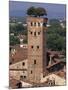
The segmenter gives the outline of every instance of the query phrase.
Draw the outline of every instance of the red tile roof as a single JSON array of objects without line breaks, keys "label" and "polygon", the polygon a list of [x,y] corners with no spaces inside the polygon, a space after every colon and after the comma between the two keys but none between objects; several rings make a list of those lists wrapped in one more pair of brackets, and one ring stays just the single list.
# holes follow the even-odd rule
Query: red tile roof
[{"label": "red tile roof", "polygon": [[15,54],[13,54],[13,57],[11,52],[10,55],[9,58],[10,56],[10,62],[11,60],[12,64],[23,60],[26,59],[27,59],[27,52],[28,52],[27,48],[22,48],[18,45],[11,48],[15,49]]}]

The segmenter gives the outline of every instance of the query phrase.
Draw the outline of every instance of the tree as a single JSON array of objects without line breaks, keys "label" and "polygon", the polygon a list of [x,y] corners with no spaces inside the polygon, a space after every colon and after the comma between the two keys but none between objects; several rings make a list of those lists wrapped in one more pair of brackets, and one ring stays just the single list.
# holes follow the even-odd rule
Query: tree
[{"label": "tree", "polygon": [[22,25],[23,24],[19,24],[15,23],[17,24],[13,25],[10,24],[10,33],[14,33],[15,37],[16,36],[20,34],[27,35],[27,28]]},{"label": "tree", "polygon": [[45,9],[40,7],[39,6],[36,10],[36,12],[39,17],[42,16],[47,15],[47,13]]},{"label": "tree", "polygon": [[34,7],[30,7],[27,11],[27,15],[38,17],[37,16],[41,17],[40,16],[48,15],[47,14],[47,13],[45,9],[41,7],[36,8]]},{"label": "tree", "polygon": [[29,16],[35,15],[35,8],[33,6],[31,7],[27,10],[27,15],[31,15]]},{"label": "tree", "polygon": [[53,20],[50,20],[50,25],[51,25],[48,29],[46,33],[48,34],[46,34],[47,36],[47,48],[54,50],[63,51],[65,52],[66,50],[66,28],[62,29],[62,27],[60,25],[59,21],[55,19],[51,19]]},{"label": "tree", "polygon": [[18,38],[14,36],[10,36],[10,45],[13,45],[20,44],[20,42],[19,38]]}]

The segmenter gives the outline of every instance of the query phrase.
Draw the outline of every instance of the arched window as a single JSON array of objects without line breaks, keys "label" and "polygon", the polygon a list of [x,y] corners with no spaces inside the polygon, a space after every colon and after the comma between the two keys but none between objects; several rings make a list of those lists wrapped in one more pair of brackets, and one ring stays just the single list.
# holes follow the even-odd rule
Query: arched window
[{"label": "arched window", "polygon": [[40,32],[38,32],[38,35],[40,35]]},{"label": "arched window", "polygon": [[36,22],[35,21],[34,26],[36,26]]},{"label": "arched window", "polygon": [[31,75],[33,73],[31,69]]},{"label": "arched window", "polygon": [[31,21],[31,26],[33,26],[33,23]]},{"label": "arched window", "polygon": [[25,66],[25,62],[23,62],[22,65]]},{"label": "arched window", "polygon": [[40,26],[40,23],[38,21],[38,26]]},{"label": "arched window", "polygon": [[31,47],[33,50],[33,45]]},{"label": "arched window", "polygon": [[36,64],[36,60],[34,60],[34,64]]},{"label": "arched window", "polygon": [[31,34],[33,33],[31,32],[30,32]]},{"label": "arched window", "polygon": [[24,76],[24,80],[26,77],[27,76]]},{"label": "arched window", "polygon": [[34,32],[34,36],[36,36],[36,32]]},{"label": "arched window", "polygon": [[37,46],[37,49],[39,49],[39,46]]}]

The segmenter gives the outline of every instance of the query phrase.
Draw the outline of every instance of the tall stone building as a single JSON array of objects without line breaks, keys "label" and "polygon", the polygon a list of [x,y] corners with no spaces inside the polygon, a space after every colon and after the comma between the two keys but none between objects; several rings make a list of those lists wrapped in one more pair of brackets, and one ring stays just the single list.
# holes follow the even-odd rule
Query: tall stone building
[{"label": "tall stone building", "polygon": [[47,18],[37,17],[33,17],[29,16],[28,18],[27,16],[27,23],[28,27],[27,25],[28,33],[28,80],[35,83],[40,83],[41,77],[42,75],[43,77],[45,73],[46,75],[46,67],[47,63],[46,56],[46,34],[47,26],[46,28]]}]

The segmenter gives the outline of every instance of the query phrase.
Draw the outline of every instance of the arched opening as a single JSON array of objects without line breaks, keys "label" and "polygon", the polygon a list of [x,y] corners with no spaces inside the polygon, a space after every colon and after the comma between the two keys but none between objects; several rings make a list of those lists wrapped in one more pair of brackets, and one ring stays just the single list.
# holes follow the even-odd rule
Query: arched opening
[{"label": "arched opening", "polygon": [[17,88],[22,88],[22,84],[23,83],[19,82],[16,84]]}]

